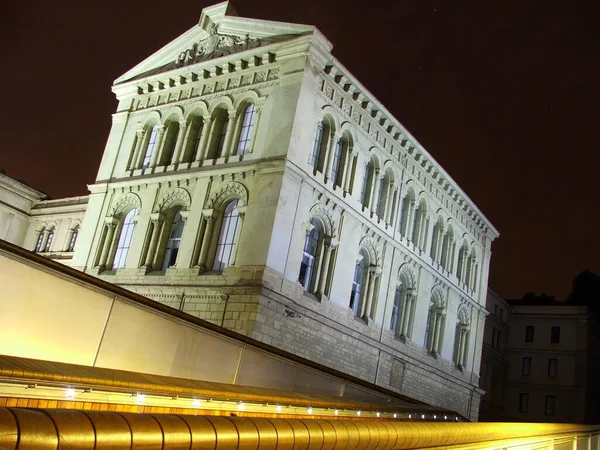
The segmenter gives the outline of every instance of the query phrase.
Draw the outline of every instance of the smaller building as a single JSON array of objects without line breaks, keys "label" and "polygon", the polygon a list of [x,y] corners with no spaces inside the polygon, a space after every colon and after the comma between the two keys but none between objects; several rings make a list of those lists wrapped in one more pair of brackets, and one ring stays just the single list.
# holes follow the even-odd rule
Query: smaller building
[{"label": "smaller building", "polygon": [[596,381],[600,375],[598,360],[600,355],[598,346],[599,324],[587,306],[576,306],[565,302],[510,300],[508,322],[510,326],[507,354],[509,364],[504,409],[507,418],[517,421],[546,422],[599,423],[600,419],[600,398]]},{"label": "smaller building", "polygon": [[500,296],[492,290],[488,288],[486,300],[486,308],[489,312],[486,318],[483,345],[480,379],[480,388],[486,392],[481,399],[479,421],[497,421],[505,419],[504,403],[508,370],[507,347],[509,331],[508,316],[509,304]]},{"label": "smaller building", "polygon": [[32,188],[22,181],[14,179],[0,171],[0,239],[36,252],[70,266],[89,199],[88,196],[72,197],[54,200],[50,199],[44,193]]}]

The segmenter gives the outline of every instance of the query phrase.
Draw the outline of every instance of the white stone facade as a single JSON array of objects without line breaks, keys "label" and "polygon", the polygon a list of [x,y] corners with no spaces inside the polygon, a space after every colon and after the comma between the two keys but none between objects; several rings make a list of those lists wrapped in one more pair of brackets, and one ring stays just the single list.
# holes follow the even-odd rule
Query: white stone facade
[{"label": "white stone facade", "polygon": [[314,27],[237,17],[229,4],[222,3],[203,10],[200,23],[116,80],[113,89],[119,103],[96,181],[92,186],[72,265],[191,314],[422,401],[455,410],[475,421],[481,392],[478,381],[491,244],[499,234],[458,186],[388,111],[331,55],[332,44]]}]

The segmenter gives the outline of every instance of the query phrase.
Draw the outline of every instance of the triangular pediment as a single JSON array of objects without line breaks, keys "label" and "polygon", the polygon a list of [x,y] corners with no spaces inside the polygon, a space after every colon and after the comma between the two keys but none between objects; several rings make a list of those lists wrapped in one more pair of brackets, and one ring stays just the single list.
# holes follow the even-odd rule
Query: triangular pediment
[{"label": "triangular pediment", "polygon": [[115,80],[115,84],[143,78],[159,73],[167,72],[182,67],[264,46],[293,39],[313,32],[315,28],[311,26],[239,17],[229,2],[224,2],[203,9],[198,24]]}]

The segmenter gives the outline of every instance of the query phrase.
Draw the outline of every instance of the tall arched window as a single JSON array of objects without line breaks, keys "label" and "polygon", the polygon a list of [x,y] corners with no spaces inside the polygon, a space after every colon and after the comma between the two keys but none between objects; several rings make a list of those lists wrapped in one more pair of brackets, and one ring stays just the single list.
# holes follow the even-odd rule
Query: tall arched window
[{"label": "tall arched window", "polygon": [[125,266],[135,226],[133,219],[139,211],[135,208],[127,213],[123,220],[118,240],[112,268],[115,269],[121,268]]},{"label": "tall arched window", "polygon": [[363,179],[363,184],[361,192],[361,203],[365,209],[370,206],[370,199],[372,195],[372,191],[374,188],[375,175],[376,167],[375,162],[371,159],[365,168]]},{"label": "tall arched window", "polygon": [[359,260],[356,265],[352,284],[350,302],[349,306],[357,317],[360,313],[360,309],[363,292],[363,286],[367,268],[368,266],[368,260],[367,256],[363,250],[361,250],[359,255]]},{"label": "tall arched window", "polygon": [[402,236],[408,238],[411,230],[411,225],[413,221],[412,216],[414,215],[415,195],[413,190],[410,187],[402,202],[402,206],[400,220],[400,232]]},{"label": "tall arched window", "polygon": [[236,154],[239,155],[243,155],[247,153],[250,149],[253,131],[254,131],[255,123],[256,112],[254,104],[250,103],[246,108],[244,114],[239,136]]},{"label": "tall arched window", "polygon": [[38,253],[42,251],[42,246],[44,238],[44,237],[46,230],[44,226],[39,232],[39,233],[35,248],[34,247],[34,252]]},{"label": "tall arched window", "polygon": [[439,217],[433,228],[432,242],[430,251],[430,255],[433,261],[434,262],[441,263],[442,246],[444,235],[444,223],[442,217]]},{"label": "tall arched window", "polygon": [[174,153],[178,137],[179,131],[180,126],[178,120],[172,120],[167,123],[166,127],[163,150],[161,153],[160,158],[159,165],[168,165],[174,163],[172,160]]},{"label": "tall arched window", "polygon": [[71,231],[71,236],[67,250],[69,252],[73,252],[74,250],[78,235],[79,231],[79,227],[77,224]]},{"label": "tall arched window", "polygon": [[450,272],[453,270],[452,263],[453,265],[455,251],[454,234],[452,227],[448,225],[448,229],[443,238],[442,247],[441,264],[444,269]]},{"label": "tall arched window", "polygon": [[[324,126],[323,122],[318,122],[317,128],[311,156],[311,165],[315,171],[319,170],[318,168],[318,164],[320,157],[324,152],[322,151],[323,141]],[[321,172],[322,170],[322,160],[321,162]]]},{"label": "tall arched window", "polygon": [[49,252],[51,248],[52,243],[55,231],[55,229],[53,226],[48,232],[47,236],[46,241],[43,252]]},{"label": "tall arched window", "polygon": [[169,237],[166,248],[162,266],[162,270],[164,270],[175,265],[177,258],[184,227],[184,222],[181,213],[177,212],[173,220]]},{"label": "tall arched window", "polygon": [[458,257],[457,272],[456,274],[459,281],[465,282],[467,264],[468,250],[468,246],[465,241],[459,251]]},{"label": "tall arched window", "polygon": [[243,204],[241,200],[237,199],[228,203],[225,209],[221,225],[220,233],[215,255],[213,267],[213,271],[220,271],[229,265],[234,264],[235,253],[239,231],[241,224],[241,220],[238,209]]},{"label": "tall arched window", "polygon": [[[341,186],[341,174],[343,171],[343,166],[339,163],[341,162],[343,143],[341,137],[336,143],[334,152],[333,157],[331,173],[331,179],[334,185]],[[339,178],[339,183],[337,182]]]},{"label": "tall arched window", "polygon": [[314,279],[318,268],[316,263],[316,259],[319,251],[321,241],[323,238],[323,233],[319,222],[313,218],[310,222],[312,228],[306,236],[303,251],[298,280],[305,290],[313,293],[318,288],[314,284]]},{"label": "tall arched window", "polygon": [[432,295],[432,302],[429,311],[426,325],[425,342],[425,346],[428,351],[435,355],[441,354],[443,343],[443,337],[445,325],[445,306],[440,293],[435,291]]},{"label": "tall arched window", "polygon": [[218,108],[213,115],[213,122],[209,146],[206,158],[211,159],[222,157],[226,138],[229,119],[228,112],[223,108]]},{"label": "tall arched window", "polygon": [[401,273],[399,280],[399,284],[395,292],[394,302],[392,312],[392,316],[389,329],[393,330],[396,336],[410,339],[415,309],[415,300],[413,284],[410,277],[405,273]]},{"label": "tall arched window", "polygon": [[149,167],[153,154],[156,149],[155,149],[158,132],[158,125],[154,125],[150,131],[150,133],[147,144],[144,158],[142,164],[142,169],[145,169]]},{"label": "tall arched window", "polygon": [[200,144],[202,135],[204,128],[204,120],[201,118],[196,118],[193,122],[194,127],[192,133],[193,138],[191,155],[188,159],[189,162],[195,161],[198,157],[200,149]]},{"label": "tall arched window", "polygon": [[468,312],[464,306],[458,310],[458,317],[455,337],[454,358],[454,362],[459,369],[464,369],[467,365],[468,345],[469,341],[470,329],[469,325],[470,323]]}]

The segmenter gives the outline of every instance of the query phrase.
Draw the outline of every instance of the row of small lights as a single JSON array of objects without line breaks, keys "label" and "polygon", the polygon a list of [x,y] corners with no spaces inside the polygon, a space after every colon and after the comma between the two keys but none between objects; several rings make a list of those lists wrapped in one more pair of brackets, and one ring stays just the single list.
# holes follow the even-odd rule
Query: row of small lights
[{"label": "row of small lights", "polygon": [[[144,404],[146,398],[143,393],[137,393],[132,395],[136,400],[136,404]],[[71,400],[75,398],[76,394],[75,388],[66,388],[66,398]],[[408,413],[408,419],[418,418],[425,419],[428,417],[424,414]],[[201,406],[202,400],[198,398],[191,399],[193,408],[198,408]],[[237,409],[243,412],[246,408],[246,404],[240,400],[237,404]],[[281,413],[285,407],[281,405],[274,405],[275,411],[277,413]],[[313,408],[310,406],[306,408],[306,412],[309,416],[313,414]],[[434,414],[432,420],[442,420],[442,415],[439,415],[439,419],[437,414]],[[355,414],[360,417],[363,411],[356,409]],[[382,413],[376,411],[374,415],[378,418],[382,417]],[[398,417],[398,413],[391,413],[391,417],[395,419]],[[337,416],[340,414],[340,410],[334,409],[334,415]],[[447,415],[443,415],[443,421],[444,420],[452,420],[452,417],[449,419]],[[454,416],[455,422],[460,420],[458,416]],[[348,410],[342,410],[342,412],[346,412]],[[211,400],[205,400],[208,402]]]}]

